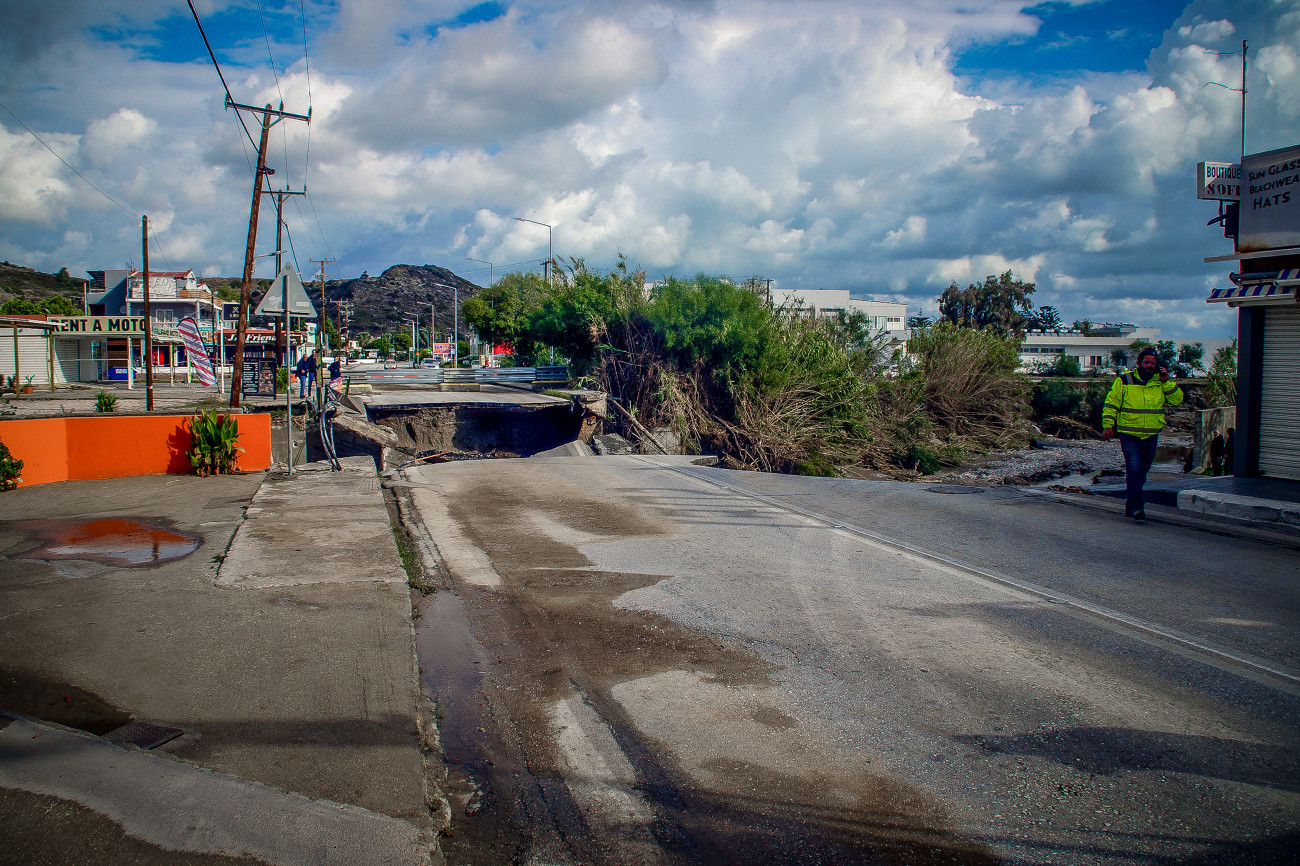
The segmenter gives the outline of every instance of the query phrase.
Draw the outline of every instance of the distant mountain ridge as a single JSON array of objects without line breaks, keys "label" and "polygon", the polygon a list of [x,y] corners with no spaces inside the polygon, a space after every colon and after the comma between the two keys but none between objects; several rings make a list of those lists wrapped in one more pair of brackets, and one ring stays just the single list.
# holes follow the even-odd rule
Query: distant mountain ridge
[{"label": "distant mountain ridge", "polygon": [[[422,328],[428,325],[431,304],[435,305],[437,330],[440,334],[451,329],[454,302],[458,299],[461,304],[481,288],[440,266],[399,264],[390,267],[377,277],[363,276],[358,278],[326,281],[325,295],[329,312],[334,315],[336,301],[350,301],[353,305],[351,333],[367,332],[375,336],[399,329],[409,329],[403,320],[417,316]],[[319,299],[319,282],[309,286],[314,298]]]},{"label": "distant mountain ridge", "polygon": [[[337,322],[337,301],[352,302],[351,334],[365,332],[377,336],[397,330],[410,330],[403,320],[418,316],[422,328],[428,326],[431,303],[435,305],[438,332],[450,331],[454,303],[458,296],[461,304],[481,288],[440,266],[398,264],[390,267],[376,278],[365,274],[358,278],[326,280],[325,292],[327,314]],[[0,265],[0,303],[13,296],[35,301],[56,295],[66,295],[77,307],[81,305],[83,279],[63,278],[3,261]],[[237,287],[240,281],[238,277],[200,277],[200,282]],[[315,305],[320,306],[319,282],[303,274],[303,279]],[[251,308],[255,307],[270,280],[255,279]]]}]

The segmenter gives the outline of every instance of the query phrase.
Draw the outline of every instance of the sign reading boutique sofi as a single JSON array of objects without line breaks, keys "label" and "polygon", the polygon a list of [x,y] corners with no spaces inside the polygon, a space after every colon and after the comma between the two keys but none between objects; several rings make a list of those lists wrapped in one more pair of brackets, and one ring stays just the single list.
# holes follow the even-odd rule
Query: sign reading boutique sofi
[{"label": "sign reading boutique sofi", "polygon": [[47,320],[61,323],[63,332],[68,333],[106,335],[135,336],[143,337],[145,330],[145,317],[141,316],[49,316]]},{"label": "sign reading boutique sofi", "polygon": [[1239,234],[1236,248],[1242,252],[1300,246],[1300,145],[1246,156],[1243,163]]}]

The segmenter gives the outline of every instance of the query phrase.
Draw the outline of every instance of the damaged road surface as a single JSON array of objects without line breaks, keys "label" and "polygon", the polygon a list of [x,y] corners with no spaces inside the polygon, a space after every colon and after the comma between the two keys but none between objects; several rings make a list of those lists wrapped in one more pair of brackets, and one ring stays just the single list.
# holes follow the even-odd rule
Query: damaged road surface
[{"label": "damaged road surface", "polygon": [[446,587],[425,599],[417,634],[424,686],[438,707],[453,818],[442,847],[449,863],[873,863],[1282,862],[1300,847],[1296,549],[1175,526],[1133,526],[1117,516],[1011,490],[946,497],[922,486],[758,475],[690,466],[684,458],[619,457],[490,461],[415,468],[393,485],[415,513],[410,528]]}]

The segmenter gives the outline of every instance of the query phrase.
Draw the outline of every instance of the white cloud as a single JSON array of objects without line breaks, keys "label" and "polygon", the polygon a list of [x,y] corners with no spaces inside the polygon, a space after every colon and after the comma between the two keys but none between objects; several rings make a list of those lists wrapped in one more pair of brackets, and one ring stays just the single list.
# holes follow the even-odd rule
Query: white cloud
[{"label": "white cloud", "polygon": [[[1193,0],[1148,57],[1145,72],[1021,75],[976,85],[953,74],[954,57],[972,42],[1014,42],[1040,26],[1016,0],[935,0],[909,5],[879,0],[734,0],[647,4],[543,0],[513,4],[492,22],[449,24],[471,4],[446,0],[378,0],[365,4],[312,3],[310,88],[297,29],[275,42],[279,81],[269,73],[261,40],[218,48],[237,101],[312,111],[312,124],[284,121],[272,129],[270,156],[276,186],[310,187],[311,201],[291,200],[285,214],[300,259],[334,256],[338,273],[354,274],[404,261],[462,267],[467,254],[504,266],[545,257],[545,229],[512,221],[518,215],[554,224],[555,253],[608,267],[619,250],[653,271],[764,274],[789,286],[894,296],[927,308],[949,280],[974,281],[1009,268],[1040,285],[1035,301],[1058,305],[1066,316],[1231,330],[1232,313],[1204,306],[1204,290],[1232,266],[1205,266],[1202,257],[1231,248],[1206,222],[1213,207],[1192,199],[1191,173],[1196,160],[1236,158],[1239,97],[1206,81],[1238,86],[1241,59],[1207,52],[1231,52],[1251,33],[1249,148],[1261,151],[1294,143],[1300,109],[1300,14],[1295,0]],[[134,211],[149,212],[171,266],[232,275],[241,268],[252,154],[200,45],[185,62],[163,58],[151,23],[177,11],[163,0],[71,2],[64,11],[5,16],[17,24],[0,37],[5,102],[101,189]],[[84,184],[6,116],[0,116],[0,250],[8,259],[51,270],[112,266],[138,256],[138,213],[126,214]],[[232,0],[209,0],[199,7],[204,19],[248,13]],[[275,228],[264,207],[259,252]]]}]

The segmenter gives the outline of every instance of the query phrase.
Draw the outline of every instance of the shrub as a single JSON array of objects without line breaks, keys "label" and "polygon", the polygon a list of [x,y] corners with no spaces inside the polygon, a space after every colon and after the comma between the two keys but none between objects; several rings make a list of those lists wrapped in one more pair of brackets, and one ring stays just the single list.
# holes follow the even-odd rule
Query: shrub
[{"label": "shrub", "polygon": [[9,490],[14,489],[22,482],[21,473],[24,463],[21,459],[13,457],[7,446],[0,442],[0,490]]},{"label": "shrub", "polygon": [[926,331],[914,331],[908,343],[908,351],[914,361],[907,375],[921,380],[925,412],[935,424],[945,428],[950,442],[959,436],[977,449],[999,448],[1021,443],[1027,434],[1022,423],[1029,387],[1028,380],[1017,373],[1019,359],[1016,339],[1002,337],[992,329],[961,328],[942,321]]},{"label": "shrub", "polygon": [[237,443],[239,432],[233,415],[220,416],[215,410],[210,412],[201,412],[188,420],[192,438],[192,444],[188,456],[195,471],[201,476],[229,473],[234,470],[238,454],[244,451]]},{"label": "shrub", "polygon": [[110,413],[116,410],[118,399],[112,392],[101,389],[96,394],[96,411],[100,413]]}]

